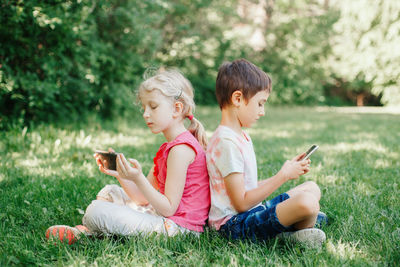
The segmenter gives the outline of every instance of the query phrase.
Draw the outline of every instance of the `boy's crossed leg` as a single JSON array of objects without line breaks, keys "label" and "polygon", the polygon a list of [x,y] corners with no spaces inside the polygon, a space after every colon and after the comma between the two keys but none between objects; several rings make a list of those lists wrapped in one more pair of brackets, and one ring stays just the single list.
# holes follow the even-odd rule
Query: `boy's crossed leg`
[{"label": "boy's crossed leg", "polygon": [[276,213],[279,221],[282,225],[287,227],[293,225],[295,229],[299,230],[307,228],[312,228],[315,224],[318,214],[320,208],[319,204],[319,200],[321,195],[319,187],[313,182],[306,182],[292,189],[287,192],[290,198],[278,204],[276,208]]},{"label": "boy's crossed leg", "polygon": [[287,239],[296,241],[312,247],[320,247],[326,238],[325,233],[319,229],[313,228],[319,211],[319,202],[320,192],[318,186],[312,182],[308,182],[299,186],[268,201],[263,205],[258,206],[248,211],[234,215],[228,222],[221,226],[220,231],[226,236],[235,239],[267,240],[276,236]]}]

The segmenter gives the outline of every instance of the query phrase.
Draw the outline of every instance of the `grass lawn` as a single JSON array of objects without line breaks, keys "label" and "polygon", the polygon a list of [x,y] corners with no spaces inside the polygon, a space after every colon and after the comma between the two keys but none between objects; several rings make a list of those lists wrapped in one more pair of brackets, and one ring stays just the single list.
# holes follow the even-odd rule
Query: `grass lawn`
[{"label": "grass lawn", "polygon": [[[73,245],[56,245],[46,242],[44,232],[50,226],[56,224],[76,225],[81,223],[82,215],[86,207],[104,185],[117,182],[117,180],[100,173],[92,156],[92,150],[110,147],[138,160],[146,172],[150,169],[152,158],[163,140],[161,135],[152,135],[138,114],[124,120],[103,122],[93,119],[88,123],[61,125],[42,125],[32,129],[16,130],[0,133],[0,255],[0,266],[17,265],[62,265],[79,266],[83,265],[108,266],[122,265],[189,266],[229,265],[252,266],[260,265],[297,266],[388,266],[399,265],[400,258],[400,113],[386,113],[380,109],[349,109],[268,107],[264,118],[260,120],[254,128],[248,130],[253,140],[257,156],[259,177],[264,178],[271,176],[279,170],[284,161],[305,150],[312,144],[317,144],[321,147],[312,157],[312,169],[310,173],[296,181],[290,181],[274,193],[271,197],[307,180],[315,181],[320,185],[322,193],[321,208],[329,217],[332,223],[324,229],[328,240],[321,250],[310,249],[276,240],[257,244],[246,242],[231,242],[219,237],[215,232],[207,231],[201,237],[181,236],[170,238],[159,236],[121,238],[117,237],[92,239],[84,238]],[[219,112],[217,108],[199,107],[196,114],[211,134],[219,122]]]}]

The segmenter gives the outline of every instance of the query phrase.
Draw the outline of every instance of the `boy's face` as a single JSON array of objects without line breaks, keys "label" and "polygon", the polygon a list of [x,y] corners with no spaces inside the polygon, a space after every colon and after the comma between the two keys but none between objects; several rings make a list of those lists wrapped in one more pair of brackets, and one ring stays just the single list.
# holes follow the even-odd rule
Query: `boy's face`
[{"label": "boy's face", "polygon": [[242,101],[238,111],[238,116],[241,126],[249,128],[250,127],[261,117],[265,115],[265,113],[264,106],[269,96],[269,95],[266,90],[259,92],[252,97],[247,101]]}]

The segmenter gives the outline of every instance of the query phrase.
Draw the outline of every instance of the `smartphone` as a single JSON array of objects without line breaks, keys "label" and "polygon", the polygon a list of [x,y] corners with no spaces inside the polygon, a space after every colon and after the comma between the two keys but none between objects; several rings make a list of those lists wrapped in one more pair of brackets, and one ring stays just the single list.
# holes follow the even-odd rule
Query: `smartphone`
[{"label": "smartphone", "polygon": [[300,160],[305,160],[309,158],[319,147],[318,145],[313,145],[307,150],[306,154],[303,159]]},{"label": "smartphone", "polygon": [[105,168],[111,170],[116,170],[116,161],[117,153],[105,151],[97,150],[94,152],[100,155],[101,155],[102,160]]}]

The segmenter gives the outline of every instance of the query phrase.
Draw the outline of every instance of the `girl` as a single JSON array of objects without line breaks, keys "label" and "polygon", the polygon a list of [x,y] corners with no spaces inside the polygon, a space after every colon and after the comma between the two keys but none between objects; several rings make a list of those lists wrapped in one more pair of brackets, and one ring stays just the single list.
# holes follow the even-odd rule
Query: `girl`
[{"label": "girl", "polygon": [[[50,227],[46,233],[46,238],[55,237],[61,240],[67,239],[69,244],[73,243],[81,234],[111,234],[130,235],[140,233],[147,234],[155,232],[171,236],[181,233],[193,232],[197,233],[202,232],[207,218],[210,205],[210,198],[209,179],[207,170],[205,153],[206,141],[205,131],[201,123],[192,116],[195,106],[193,99],[193,89],[191,84],[180,72],[173,70],[168,70],[159,73],[143,82],[140,86],[138,92],[138,97],[143,109],[143,118],[153,134],[162,133],[167,141],[159,149],[154,158],[154,164],[146,178],[138,161],[134,159],[127,160],[123,154],[118,154],[116,161],[118,170],[114,171],[106,169],[107,164],[99,154],[95,154],[96,161],[101,172],[116,177],[122,187],[115,185],[107,185],[98,193],[97,198],[87,207],[83,220],[83,225],[72,227],[60,225]],[[187,130],[183,124],[186,118],[191,121]]]}]

